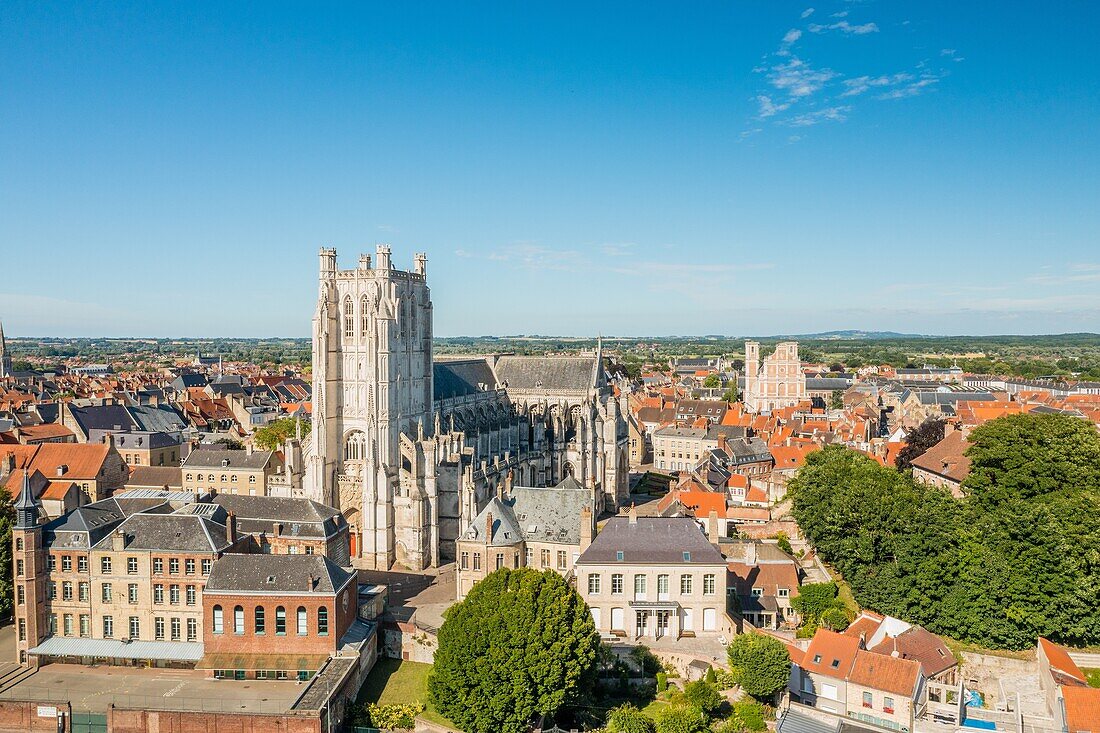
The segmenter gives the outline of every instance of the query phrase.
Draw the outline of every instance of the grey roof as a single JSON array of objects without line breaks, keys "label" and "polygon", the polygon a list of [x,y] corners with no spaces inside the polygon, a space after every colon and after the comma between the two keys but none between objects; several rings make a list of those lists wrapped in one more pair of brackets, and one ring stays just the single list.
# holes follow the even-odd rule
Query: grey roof
[{"label": "grey roof", "polygon": [[580,525],[582,509],[587,506],[592,511],[592,491],[584,488],[572,477],[568,477],[553,488],[513,487],[505,501],[512,511],[521,534],[524,540],[576,545],[580,543]]},{"label": "grey roof", "polygon": [[500,382],[507,388],[522,391],[538,389],[580,391],[593,390],[597,385],[596,358],[592,356],[545,357],[537,356],[508,356],[500,356],[495,366],[495,371]]},{"label": "grey roof", "polygon": [[806,378],[806,390],[819,391],[828,390],[832,391],[839,390],[846,390],[851,384],[851,380],[843,378],[826,377]]},{"label": "grey roof", "polygon": [[169,433],[178,432],[187,428],[187,422],[179,412],[171,406],[162,404],[163,405],[142,405],[129,408],[130,413],[141,430],[152,432],[165,432]]},{"label": "grey roof", "polygon": [[126,509],[115,497],[80,507],[49,522],[46,526],[44,532],[46,543],[70,547],[88,548],[93,546],[123,521],[128,515]]},{"label": "grey roof", "polygon": [[920,403],[926,405],[953,405],[960,401],[996,401],[994,395],[988,392],[965,392],[951,391],[949,392],[922,392],[916,395]]},{"label": "grey roof", "polygon": [[700,439],[704,439],[707,435],[708,430],[700,428],[688,428],[672,426],[668,426],[655,431],[654,435],[666,437],[682,437]]},{"label": "grey roof", "polygon": [[731,462],[738,464],[742,463],[771,460],[772,456],[766,442],[756,436],[752,438],[736,438],[728,440],[725,445],[725,452]]},{"label": "grey roof", "polygon": [[[227,554],[215,561],[203,593],[219,593],[250,592],[280,594],[303,594],[312,593],[333,595],[355,578],[355,572],[351,569],[341,568],[326,557],[319,555],[283,555],[263,554],[257,555]],[[311,576],[315,582],[310,583]]]},{"label": "grey roof", "polygon": [[492,520],[491,537],[487,544],[491,546],[506,546],[521,542],[524,538],[514,511],[498,497],[493,496],[463,534],[462,539],[485,542],[486,529],[491,515]]},{"label": "grey roof", "polygon": [[[126,548],[137,550],[212,552],[224,550],[230,546],[226,539],[226,527],[207,518],[195,515],[139,513],[129,516],[115,531],[124,533],[126,538]],[[97,544],[112,543],[112,531]]]},{"label": "grey roof", "polygon": [[116,404],[95,405],[82,407],[70,404],[69,410],[73,418],[85,434],[92,430],[116,430],[129,431],[135,427],[135,422],[124,405]]},{"label": "grey roof", "polygon": [[184,463],[184,468],[223,468],[222,461],[228,461],[227,468],[237,468],[260,469],[266,466],[273,455],[271,451],[255,451],[250,454],[247,450],[222,449],[203,447],[190,453]]},{"label": "grey roof", "polygon": [[291,536],[324,538],[332,536],[343,527],[343,518],[339,511],[331,507],[307,499],[233,494],[218,494],[212,501],[237,517],[238,526],[241,531],[253,534],[272,532],[274,522],[282,522],[281,532]]},{"label": "grey roof", "polygon": [[207,380],[204,375],[195,373],[188,373],[179,375],[169,384],[175,391],[182,391],[188,388],[195,387],[202,387],[207,384]]},{"label": "grey roof", "polygon": [[[592,544],[577,560],[577,564],[603,564],[619,562],[634,564],[725,565],[724,557],[707,539],[702,529],[693,518],[639,517],[632,522],[628,517],[619,516],[610,519],[595,538]],[[617,552],[623,552],[622,560],[618,559]]]},{"label": "grey roof", "polygon": [[54,636],[45,640],[37,646],[29,650],[29,654],[54,657],[71,656],[85,656],[115,659],[197,661],[202,657],[204,647],[201,642],[135,641],[124,642],[120,640],[58,637]]},{"label": "grey roof", "polygon": [[700,416],[721,418],[727,410],[728,406],[726,402],[719,400],[691,400],[683,399],[678,402],[676,408],[678,414],[687,414]]},{"label": "grey roof", "polygon": [[486,359],[467,359],[451,361],[433,362],[433,393],[436,400],[475,394],[484,391],[479,385],[485,385],[489,389],[497,389],[497,380],[492,368]]},{"label": "grey roof", "polygon": [[788,709],[779,721],[776,727],[776,733],[838,733],[841,725],[841,718],[831,719],[827,722],[794,709]]}]

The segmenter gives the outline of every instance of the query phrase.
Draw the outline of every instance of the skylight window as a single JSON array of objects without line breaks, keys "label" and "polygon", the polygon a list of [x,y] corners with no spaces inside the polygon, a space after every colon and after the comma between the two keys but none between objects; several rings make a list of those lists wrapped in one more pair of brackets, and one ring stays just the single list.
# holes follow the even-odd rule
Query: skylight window
[{"label": "skylight window", "polygon": [[690,562],[691,560],[691,555],[690,551],[684,551],[683,554],[683,561],[686,562]]},{"label": "skylight window", "polygon": [[616,560],[619,561],[623,561],[624,559],[624,552],[620,550],[621,551],[616,551]]}]

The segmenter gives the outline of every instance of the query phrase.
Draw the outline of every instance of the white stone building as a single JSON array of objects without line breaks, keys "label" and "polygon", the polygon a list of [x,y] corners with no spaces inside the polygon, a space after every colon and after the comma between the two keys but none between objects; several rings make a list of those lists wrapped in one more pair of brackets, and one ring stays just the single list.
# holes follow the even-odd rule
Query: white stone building
[{"label": "white stone building", "polygon": [[592,492],[596,511],[614,510],[628,495],[628,459],[626,411],[614,397],[603,368],[602,350],[589,357],[542,357],[500,356],[433,362],[432,302],[426,280],[426,256],[417,253],[412,272],[393,269],[389,246],[380,245],[374,259],[362,254],[355,270],[337,270],[335,250],[321,249],[319,298],[313,325],[313,421],[311,435],[303,448],[305,465],[303,495],[341,509],[351,527],[352,561],[360,567],[383,569],[397,563],[416,570],[454,559],[455,540],[511,475],[516,485],[551,486],[570,475]]},{"label": "white stone building", "polygon": [[762,413],[795,405],[808,399],[805,374],[802,370],[796,342],[784,342],[777,344],[775,351],[760,361],[760,343],[745,341],[745,371],[743,395],[743,403],[750,412]]}]

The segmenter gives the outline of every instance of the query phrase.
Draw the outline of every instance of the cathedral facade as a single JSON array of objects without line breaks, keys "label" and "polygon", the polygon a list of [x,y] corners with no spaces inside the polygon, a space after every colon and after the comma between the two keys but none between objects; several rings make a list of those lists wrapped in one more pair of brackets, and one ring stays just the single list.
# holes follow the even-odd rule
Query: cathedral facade
[{"label": "cathedral facade", "polygon": [[321,249],[318,301],[313,323],[313,424],[304,452],[303,495],[341,509],[351,528],[353,562],[360,567],[385,570],[395,563],[416,570],[453,560],[456,539],[494,495],[512,486],[549,487],[570,476],[591,491],[596,509],[613,512],[629,494],[626,412],[607,380],[600,347],[593,356],[550,357],[496,356],[434,361],[432,304],[426,278],[426,256],[417,253],[411,272],[393,268],[389,246],[378,246],[374,257],[362,254],[354,270],[338,270],[335,250]]}]

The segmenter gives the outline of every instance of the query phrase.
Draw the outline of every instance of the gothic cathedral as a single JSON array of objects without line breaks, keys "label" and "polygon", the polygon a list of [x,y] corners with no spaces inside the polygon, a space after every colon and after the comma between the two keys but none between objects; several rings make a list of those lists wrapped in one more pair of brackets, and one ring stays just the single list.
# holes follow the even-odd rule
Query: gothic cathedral
[{"label": "gothic cathedral", "polygon": [[413,271],[394,270],[389,246],[378,246],[375,256],[361,255],[356,270],[338,270],[335,250],[321,249],[318,305],[313,322],[313,429],[303,448],[305,457],[304,495],[340,509],[351,527],[353,563],[362,568],[387,569],[396,563],[413,570],[438,565],[454,558],[454,542],[493,495],[514,485],[546,488],[570,475],[593,492],[594,507],[613,512],[628,498],[626,411],[607,379],[600,348],[591,356],[548,357],[494,356],[434,362],[432,307],[424,254],[415,254]]}]

